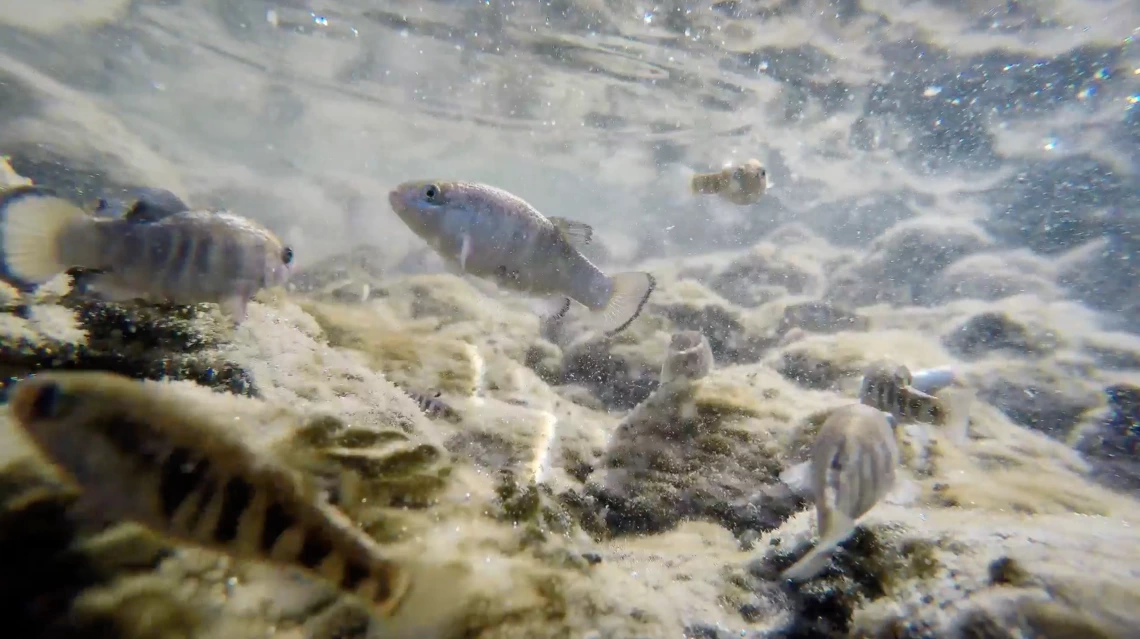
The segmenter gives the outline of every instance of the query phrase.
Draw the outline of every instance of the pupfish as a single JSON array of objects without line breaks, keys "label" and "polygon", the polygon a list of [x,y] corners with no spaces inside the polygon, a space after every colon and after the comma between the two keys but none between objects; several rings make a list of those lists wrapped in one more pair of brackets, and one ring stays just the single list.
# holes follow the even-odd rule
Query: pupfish
[{"label": "pupfish", "polygon": [[[865,368],[859,396],[862,403],[888,413],[899,421],[924,423],[940,427],[955,441],[960,443],[966,438],[973,395],[964,388],[950,385],[954,380],[953,372],[950,368],[930,369],[912,374],[907,367],[884,360],[872,363]],[[942,392],[938,397],[928,392]]]},{"label": "pupfish", "polygon": [[767,172],[759,160],[751,159],[742,164],[728,167],[718,172],[694,174],[691,179],[691,191],[695,194],[714,194],[734,204],[745,205],[754,203],[762,197],[769,186]]},{"label": "pupfish", "polygon": [[153,207],[135,208],[120,217],[99,217],[38,186],[8,190],[0,196],[4,256],[8,272],[17,279],[39,284],[72,269],[83,269],[85,287],[108,301],[141,300],[178,304],[217,303],[239,323],[245,319],[248,301],[262,288],[283,285],[289,278],[294,253],[269,230],[249,219],[228,212],[190,211],[171,212]]},{"label": "pupfish", "polygon": [[816,506],[819,541],[815,548],[783,573],[783,579],[802,580],[811,578],[826,566],[834,549],[854,531],[857,520],[865,514],[889,492],[894,485],[899,452],[892,427],[884,412],[862,404],[852,404],[835,409],[821,426],[812,446],[809,460],[786,471],[780,478],[795,491],[811,498]]},{"label": "pupfish", "polygon": [[689,330],[674,333],[667,348],[660,375],[660,384],[664,385],[679,380],[696,380],[707,376],[712,370],[714,363],[714,359],[709,342],[701,332]]},{"label": "pupfish", "polygon": [[200,408],[128,377],[102,372],[49,372],[18,381],[10,397],[10,415],[35,446],[80,489],[75,515],[100,521],[134,521],[172,539],[246,559],[299,569],[367,602],[381,616],[394,614],[411,587],[410,570],[383,554],[377,544],[301,476],[268,456],[257,454],[228,430],[234,427],[202,417]]},{"label": "pupfish", "polygon": [[606,275],[579,251],[592,239],[592,228],[587,224],[559,217],[546,217],[521,198],[501,189],[478,183],[435,181],[411,181],[398,185],[389,195],[390,206],[405,224],[432,247],[454,271],[493,281],[503,288],[545,300],[549,305],[544,314],[554,319],[568,313],[572,299],[594,311],[602,329],[612,334],[622,331],[639,315],[656,284],[655,278],[646,272],[628,272]]}]

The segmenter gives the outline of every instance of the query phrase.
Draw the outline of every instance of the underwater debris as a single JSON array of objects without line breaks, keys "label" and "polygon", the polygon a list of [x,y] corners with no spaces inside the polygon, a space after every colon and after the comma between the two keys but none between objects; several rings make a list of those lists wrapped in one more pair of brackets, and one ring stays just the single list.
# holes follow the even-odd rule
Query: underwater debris
[{"label": "underwater debris", "polygon": [[767,171],[758,159],[751,159],[741,164],[728,167],[718,172],[694,174],[691,179],[690,187],[693,194],[715,194],[727,201],[742,206],[756,203],[769,187]]},{"label": "underwater debris", "polygon": [[210,548],[233,556],[298,568],[369,601],[380,615],[394,615],[410,586],[409,575],[399,563],[385,556],[372,540],[360,533],[343,513],[323,503],[317,492],[291,471],[256,453],[218,424],[197,415],[194,408],[145,384],[112,374],[84,372],[52,372],[19,382],[10,395],[12,415],[46,458],[59,467],[81,490],[74,509],[79,515],[96,520],[136,522],[179,541]]},{"label": "underwater debris", "polygon": [[660,384],[664,385],[679,381],[694,381],[705,377],[710,373],[714,364],[714,357],[708,341],[703,334],[697,331],[683,331],[672,334],[668,349],[665,356],[660,375]]},{"label": "underwater debris", "polygon": [[580,249],[590,242],[593,232],[590,225],[560,217],[547,218],[522,199],[498,188],[473,183],[436,181],[412,181],[398,185],[389,195],[390,206],[412,231],[429,242],[453,270],[492,281],[504,288],[543,299],[549,307],[543,314],[556,317],[565,315],[572,299],[593,311],[601,329],[612,335],[622,331],[638,317],[656,285],[655,277],[642,271],[605,275],[581,253]]}]

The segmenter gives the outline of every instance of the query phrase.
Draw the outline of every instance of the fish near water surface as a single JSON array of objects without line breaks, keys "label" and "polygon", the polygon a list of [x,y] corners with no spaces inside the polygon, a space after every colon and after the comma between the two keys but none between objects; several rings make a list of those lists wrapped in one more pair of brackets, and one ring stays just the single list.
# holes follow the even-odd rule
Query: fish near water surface
[{"label": "fish near water surface", "polygon": [[410,589],[409,571],[383,555],[377,545],[298,474],[250,448],[226,430],[226,425],[202,418],[194,405],[171,398],[144,383],[114,374],[98,372],[50,372],[19,381],[10,394],[10,413],[19,427],[50,462],[60,468],[81,491],[75,515],[101,521],[133,521],[176,540],[222,552],[235,557],[301,569],[368,603],[380,615],[393,615]]},{"label": "fish near water surface", "polygon": [[656,285],[655,277],[645,272],[629,272],[606,275],[582,254],[578,248],[591,241],[592,229],[586,224],[556,217],[547,218],[522,199],[501,189],[477,183],[436,181],[411,181],[399,185],[388,195],[391,207],[410,229],[426,241],[454,269],[466,274],[491,280],[504,288],[555,302],[553,316],[564,316],[573,300],[589,308],[601,318],[602,328],[611,334],[624,330],[639,314]]},{"label": "fish near water surface", "polygon": [[109,301],[141,300],[178,304],[217,303],[239,323],[245,319],[247,303],[260,289],[283,285],[289,278],[294,254],[272,232],[249,219],[226,212],[200,211],[172,211],[160,206],[134,206],[119,217],[103,217],[92,214],[40,187],[22,187],[0,193],[5,266],[12,277],[38,285],[74,268],[84,271],[82,286]]},{"label": "fish near water surface", "polygon": [[809,460],[787,471],[781,479],[796,491],[810,497],[816,506],[819,541],[815,547],[781,575],[783,579],[804,580],[813,577],[825,567],[834,549],[854,531],[857,520],[865,514],[889,492],[894,484],[899,458],[899,452],[893,429],[884,412],[863,404],[851,404],[834,410],[822,425],[812,446]]}]

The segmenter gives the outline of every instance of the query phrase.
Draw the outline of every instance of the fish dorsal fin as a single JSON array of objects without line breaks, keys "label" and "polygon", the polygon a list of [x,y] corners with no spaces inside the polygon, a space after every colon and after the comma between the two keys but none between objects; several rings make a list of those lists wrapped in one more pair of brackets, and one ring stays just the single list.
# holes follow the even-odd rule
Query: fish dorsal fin
[{"label": "fish dorsal fin", "polygon": [[592,238],[592,227],[588,224],[560,217],[549,217],[550,221],[557,227],[571,244],[576,247],[580,247],[589,244]]}]

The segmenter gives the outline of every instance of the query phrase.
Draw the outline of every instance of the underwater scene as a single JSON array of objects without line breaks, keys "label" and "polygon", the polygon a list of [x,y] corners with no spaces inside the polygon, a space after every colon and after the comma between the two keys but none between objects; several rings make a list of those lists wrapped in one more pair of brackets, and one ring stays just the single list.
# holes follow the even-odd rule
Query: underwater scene
[{"label": "underwater scene", "polygon": [[0,0],[0,637],[19,639],[1136,639],[1140,630],[1140,2],[1121,0]]}]

